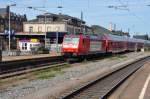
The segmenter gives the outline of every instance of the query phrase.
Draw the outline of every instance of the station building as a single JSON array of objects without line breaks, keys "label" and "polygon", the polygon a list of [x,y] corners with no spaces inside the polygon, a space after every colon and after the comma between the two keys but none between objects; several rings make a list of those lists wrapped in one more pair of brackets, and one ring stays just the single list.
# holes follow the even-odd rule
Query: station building
[{"label": "station building", "polygon": [[[90,31],[90,28],[85,25],[85,21],[82,21],[81,19],[67,15],[62,14],[58,14],[46,13],[45,14],[36,16],[36,19],[30,20],[26,22],[23,23],[23,32],[18,32],[16,35],[17,38],[19,38],[18,40],[18,44],[19,46],[21,51],[30,51],[32,47],[34,47],[38,45],[44,45],[46,44],[46,48],[53,49],[55,50],[56,46],[58,46],[60,51],[62,41],[65,34],[72,34],[81,33],[83,30],[85,31]],[[85,27],[87,28],[84,30],[84,28]],[[46,39],[46,43],[45,42]]]},{"label": "station building", "polygon": [[10,28],[11,36],[11,49],[15,49],[17,48],[16,44],[17,42],[14,36],[15,34],[15,33],[23,31],[23,22],[27,21],[26,15],[21,15],[11,12],[9,6],[5,7],[7,8],[0,8],[0,34],[2,41],[2,49],[4,50],[8,50],[8,36],[9,20],[9,10],[10,12],[10,26],[11,30]]}]

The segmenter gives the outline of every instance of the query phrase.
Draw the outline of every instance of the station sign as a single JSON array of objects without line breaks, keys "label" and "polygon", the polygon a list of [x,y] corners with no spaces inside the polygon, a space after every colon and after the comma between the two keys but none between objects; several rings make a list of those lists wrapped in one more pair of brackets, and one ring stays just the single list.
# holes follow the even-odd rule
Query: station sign
[{"label": "station sign", "polygon": [[35,42],[39,42],[39,40],[37,39],[30,39],[30,42],[37,43]]},{"label": "station sign", "polygon": [[[10,35],[15,35],[15,30],[10,30]],[[7,35],[9,35],[9,30],[4,30],[4,34]]]}]

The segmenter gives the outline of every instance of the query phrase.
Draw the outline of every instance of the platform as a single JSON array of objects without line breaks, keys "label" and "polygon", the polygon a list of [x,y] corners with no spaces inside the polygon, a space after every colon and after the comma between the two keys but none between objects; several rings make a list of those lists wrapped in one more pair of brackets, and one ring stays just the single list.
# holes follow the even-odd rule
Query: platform
[{"label": "platform", "polygon": [[6,56],[2,57],[2,61],[8,61],[21,60],[27,59],[40,58],[49,57],[60,56],[60,54],[39,54],[37,55],[32,55],[18,56]]},{"label": "platform", "polygon": [[130,77],[129,76],[129,80],[128,78],[126,82],[125,80],[125,83],[124,83],[111,95],[109,99],[150,99],[150,93],[149,95],[150,89],[150,62],[147,62],[143,67]]}]

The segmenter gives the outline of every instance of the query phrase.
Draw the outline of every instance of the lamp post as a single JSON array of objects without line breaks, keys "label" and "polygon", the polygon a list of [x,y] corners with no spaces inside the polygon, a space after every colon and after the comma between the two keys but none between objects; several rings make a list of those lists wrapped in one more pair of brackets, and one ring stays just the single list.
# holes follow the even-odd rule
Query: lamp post
[{"label": "lamp post", "polygon": [[45,16],[45,21],[44,19],[45,27],[45,49],[46,47],[46,39],[47,41],[46,32],[46,13],[44,14]]},{"label": "lamp post", "polygon": [[44,12],[44,19],[45,31],[44,39],[45,49],[46,47],[46,42],[47,38],[46,33],[46,21],[47,17],[46,19],[46,13],[49,13],[45,10],[41,10],[34,7],[29,6],[28,8],[27,6],[27,8],[39,11]]},{"label": "lamp post", "polygon": [[57,54],[58,52],[58,30],[57,28],[56,38],[56,42]]},{"label": "lamp post", "polygon": [[12,5],[8,5],[9,10],[9,28],[8,32],[9,38],[9,53],[11,49],[10,43],[11,37],[10,27],[11,29],[10,24],[10,19],[11,15],[10,14],[11,14],[10,9],[11,6],[16,6],[16,4],[10,4]]}]

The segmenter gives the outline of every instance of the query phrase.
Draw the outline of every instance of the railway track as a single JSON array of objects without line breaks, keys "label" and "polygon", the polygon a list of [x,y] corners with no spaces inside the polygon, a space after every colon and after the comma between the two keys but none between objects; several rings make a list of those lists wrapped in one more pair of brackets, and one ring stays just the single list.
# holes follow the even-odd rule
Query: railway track
[{"label": "railway track", "polygon": [[0,62],[0,75],[8,73],[17,72],[15,71],[20,71],[33,68],[44,66],[52,64],[56,64],[54,63],[62,61],[62,57],[60,56],[56,57],[48,57],[40,58],[30,59],[18,60],[12,61],[8,61],[4,62],[6,61]]},{"label": "railway track", "polygon": [[42,64],[39,66],[34,68],[30,68],[23,70],[20,71],[16,70],[16,72],[5,73],[5,74],[0,75],[0,79],[4,79],[12,77],[21,75],[31,73],[37,71],[44,70],[57,67],[62,66],[68,64],[68,63],[61,61],[59,62],[57,62],[49,64]]},{"label": "railway track", "polygon": [[[63,60],[61,56],[57,56],[59,57],[46,57],[42,58],[28,59],[20,60],[5,62],[1,62],[0,65],[0,79],[3,79],[16,76],[34,71],[45,69],[53,67],[55,67],[59,66],[63,64],[69,64]],[[98,60],[110,57],[112,57],[112,55],[110,54],[102,54],[100,57],[98,54],[98,56],[87,58],[87,62],[89,61]],[[73,62],[68,62],[72,64],[77,63],[83,63],[80,61],[71,61]],[[120,53],[123,54],[125,53]]]},{"label": "railway track", "polygon": [[[11,77],[16,75],[20,75],[25,73],[25,72],[27,73],[29,71],[36,70],[44,68],[51,67],[51,65],[56,65],[56,66],[60,64],[66,64],[66,62],[64,61],[62,56],[59,56],[55,57],[48,57],[40,58],[30,59],[18,60],[14,61],[0,62],[0,79]],[[102,59],[107,57],[111,57],[111,55],[102,55],[102,56],[98,58],[98,56],[94,58],[93,57],[88,59],[88,61],[97,60]],[[70,61],[72,62],[68,62],[72,64],[82,62],[80,61]]]},{"label": "railway track", "polygon": [[91,81],[91,82],[83,86],[82,86],[74,91],[60,98],[65,99],[107,99],[112,92],[121,84],[131,75],[135,72],[141,67],[143,66],[146,61],[150,60],[150,57],[145,57],[147,58],[144,58],[140,60],[126,66],[105,76],[101,78],[96,79],[95,81]]}]

